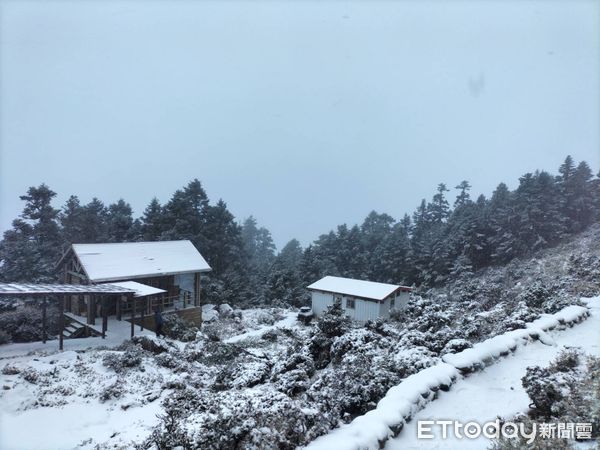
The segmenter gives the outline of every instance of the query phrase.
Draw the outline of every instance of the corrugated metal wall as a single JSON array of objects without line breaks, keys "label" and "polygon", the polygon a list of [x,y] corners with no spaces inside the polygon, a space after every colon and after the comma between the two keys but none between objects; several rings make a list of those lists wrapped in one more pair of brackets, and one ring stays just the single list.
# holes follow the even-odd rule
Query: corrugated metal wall
[{"label": "corrugated metal wall", "polygon": [[[380,306],[381,306],[378,302],[359,299],[355,299],[355,310],[347,310],[351,313],[348,315],[356,320],[362,321],[373,320],[378,318],[380,314]],[[355,313],[352,315],[352,311]]]},{"label": "corrugated metal wall", "polygon": [[322,315],[326,310],[329,306],[333,305],[333,294],[327,294],[325,293],[312,291],[312,309],[314,314],[318,316]]},{"label": "corrugated metal wall", "polygon": [[[380,307],[382,306],[378,302],[359,299],[355,299],[355,308],[351,309],[347,308],[347,298],[345,295],[342,299],[342,307],[348,316],[355,320],[364,321],[375,319],[380,317],[381,311]],[[319,316],[323,314],[329,306],[333,305],[334,298],[333,294],[312,291],[312,309],[315,315]],[[383,317],[389,317],[389,301],[388,299],[387,315]]]}]

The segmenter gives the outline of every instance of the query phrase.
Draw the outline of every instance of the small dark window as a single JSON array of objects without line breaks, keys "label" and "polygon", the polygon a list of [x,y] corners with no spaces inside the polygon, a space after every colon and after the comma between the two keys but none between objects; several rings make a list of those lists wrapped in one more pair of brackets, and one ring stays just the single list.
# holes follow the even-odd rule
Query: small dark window
[{"label": "small dark window", "polygon": [[393,298],[391,298],[390,303],[390,309],[394,309],[395,307],[395,297]]},{"label": "small dark window", "polygon": [[349,309],[355,309],[355,299],[353,298],[347,298],[346,301],[346,308]]}]

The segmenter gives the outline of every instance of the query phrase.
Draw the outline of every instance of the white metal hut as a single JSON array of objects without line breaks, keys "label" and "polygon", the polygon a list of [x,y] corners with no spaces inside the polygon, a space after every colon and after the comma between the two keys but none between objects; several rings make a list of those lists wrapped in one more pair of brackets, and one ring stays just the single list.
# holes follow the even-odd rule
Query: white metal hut
[{"label": "white metal hut", "polygon": [[402,309],[407,306],[411,287],[338,277],[327,276],[308,286],[312,296],[312,308],[315,315],[320,316],[331,306],[335,303],[339,304],[350,318],[360,321],[365,321],[380,318],[389,318],[391,310]]}]

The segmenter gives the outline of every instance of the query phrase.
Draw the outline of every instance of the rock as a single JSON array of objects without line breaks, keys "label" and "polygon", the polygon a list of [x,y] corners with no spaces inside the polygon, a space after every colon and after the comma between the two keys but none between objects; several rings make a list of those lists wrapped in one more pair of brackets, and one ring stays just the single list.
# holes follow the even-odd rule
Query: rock
[{"label": "rock", "polygon": [[149,351],[155,354],[158,354],[169,351],[171,345],[165,341],[155,338],[151,336],[135,336],[132,338],[132,342],[141,346],[144,350]]},{"label": "rock", "polygon": [[232,307],[230,305],[226,304],[220,304],[218,308],[220,315],[226,318],[233,316],[234,311]]}]

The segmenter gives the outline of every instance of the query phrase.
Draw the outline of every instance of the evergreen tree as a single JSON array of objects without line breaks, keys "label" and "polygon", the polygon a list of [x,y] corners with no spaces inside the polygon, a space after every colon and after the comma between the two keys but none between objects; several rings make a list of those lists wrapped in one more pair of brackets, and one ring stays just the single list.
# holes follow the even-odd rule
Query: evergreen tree
[{"label": "evergreen tree", "polygon": [[73,243],[80,243],[84,242],[84,230],[85,226],[84,221],[84,207],[82,207],[77,196],[72,195],[68,199],[59,215],[59,219],[61,227],[62,240],[64,241],[67,246]]},{"label": "evergreen tree", "polygon": [[263,227],[258,227],[255,217],[251,216],[242,223],[241,235],[245,252],[248,257],[249,264],[252,269],[263,276],[275,259],[275,245],[269,231]]},{"label": "evergreen tree", "polygon": [[368,278],[371,280],[395,284],[409,284],[411,260],[410,262],[410,243],[409,239],[410,221],[410,216],[405,216],[402,221],[393,226],[391,232],[384,237],[381,243],[374,252],[371,272]]},{"label": "evergreen tree", "polygon": [[448,218],[450,214],[450,210],[448,202],[445,197],[444,193],[449,191],[444,183],[440,183],[437,188],[437,192],[434,196],[431,203],[428,206],[429,213],[431,220],[435,223],[440,223],[444,221]]},{"label": "evergreen tree", "polygon": [[560,202],[559,191],[554,178],[544,171],[533,174],[529,173],[520,178],[520,184],[515,193],[514,199],[517,224],[515,232],[518,246],[516,255],[524,255],[555,243],[564,236],[566,230],[564,217],[560,211]]},{"label": "evergreen tree", "polygon": [[202,252],[206,257],[213,270],[214,275],[219,275],[230,269],[242,270],[242,266],[247,262],[248,258],[245,252],[241,234],[241,227],[235,222],[234,217],[229,211],[226,204],[223,200],[219,200],[215,206],[209,206],[205,207],[205,218],[201,237],[201,241],[197,247],[202,249]]},{"label": "evergreen tree", "polygon": [[107,210],[103,202],[96,198],[93,198],[92,201],[83,207],[81,237],[82,241],[79,243],[99,243],[108,241],[108,235]]},{"label": "evergreen tree", "polygon": [[574,198],[568,219],[570,219],[568,229],[572,232],[577,232],[586,228],[592,223],[594,216],[594,198],[593,185],[592,181],[593,177],[592,171],[586,162],[582,161],[577,167],[573,175],[573,182]]},{"label": "evergreen tree", "polygon": [[489,204],[488,216],[490,233],[489,238],[492,262],[497,263],[503,263],[508,261],[515,257],[519,254],[520,248],[517,235],[518,223],[513,197],[506,184],[500,183],[494,192]]},{"label": "evergreen tree", "polygon": [[270,233],[266,228],[257,226],[257,222],[252,215],[244,221],[241,230],[241,236],[244,250],[247,257],[247,267],[246,267],[249,292],[249,302],[253,304],[264,304],[267,300],[266,288],[271,267],[275,259],[275,246]]},{"label": "evergreen tree", "polygon": [[460,192],[456,199],[454,204],[454,208],[462,206],[470,202],[470,195],[469,193],[471,186],[468,181],[464,180],[455,188],[461,191]]},{"label": "evergreen tree", "polygon": [[131,206],[122,199],[119,199],[117,203],[109,205],[107,212],[107,231],[109,242],[125,242],[133,240],[134,236],[132,210]]},{"label": "evergreen tree", "polygon": [[48,188],[44,183],[38,187],[30,187],[25,195],[19,197],[26,203],[20,218],[13,221],[13,228],[5,233],[0,249],[1,270],[2,278],[8,281],[28,281],[47,282],[55,279],[55,266],[59,259],[61,254],[62,241],[57,220],[59,211],[51,206],[51,201],[57,194]]},{"label": "evergreen tree", "polygon": [[176,191],[165,206],[163,210],[165,229],[161,236],[162,240],[179,239],[189,239],[202,248],[207,242],[203,238],[203,226],[209,203],[208,198],[200,182],[196,179],[189,183],[184,189]]},{"label": "evergreen tree", "polygon": [[299,306],[305,302],[305,287],[302,283],[303,278],[300,272],[303,262],[303,252],[300,244],[295,238],[285,245],[281,251],[277,256],[273,265],[268,284],[268,295],[271,303],[281,302],[295,306]]},{"label": "evergreen tree", "polygon": [[147,241],[158,241],[166,230],[166,224],[163,209],[156,197],[155,196],[147,207],[146,207],[140,220],[141,223],[140,228],[142,240]]}]

